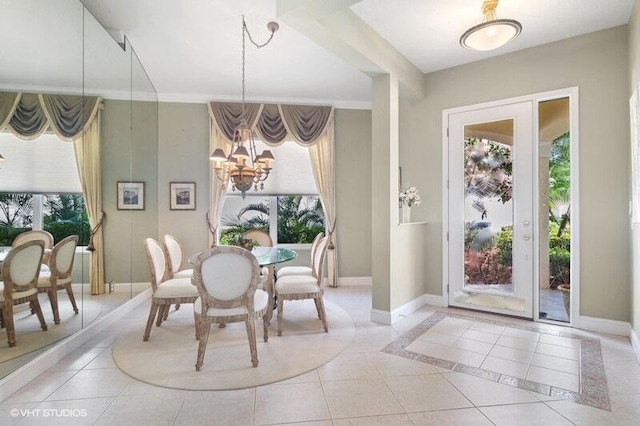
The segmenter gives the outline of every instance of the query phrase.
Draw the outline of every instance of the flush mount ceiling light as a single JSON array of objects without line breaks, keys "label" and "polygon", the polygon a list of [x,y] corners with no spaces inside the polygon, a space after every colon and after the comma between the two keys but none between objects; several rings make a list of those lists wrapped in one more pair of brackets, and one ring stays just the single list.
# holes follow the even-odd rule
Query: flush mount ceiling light
[{"label": "flush mount ceiling light", "polygon": [[499,0],[484,0],[482,7],[482,11],[484,15],[484,21],[480,24],[470,28],[464,33],[460,39],[460,44],[466,48],[482,51],[486,51],[495,49],[503,45],[517,37],[522,30],[522,26],[518,21],[510,19],[497,19],[496,10]]}]

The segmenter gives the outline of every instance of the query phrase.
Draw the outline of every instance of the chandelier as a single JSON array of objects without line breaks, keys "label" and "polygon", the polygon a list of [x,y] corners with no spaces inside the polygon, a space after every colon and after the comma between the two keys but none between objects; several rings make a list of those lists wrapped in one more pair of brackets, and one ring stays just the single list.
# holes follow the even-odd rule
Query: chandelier
[{"label": "chandelier", "polygon": [[496,10],[499,0],[484,0],[482,7],[482,11],[484,15],[484,21],[480,24],[470,28],[460,37],[460,44],[466,48],[482,51],[492,50],[497,48],[516,38],[522,30],[522,26],[518,21],[510,19],[497,19]]},{"label": "chandelier", "polygon": [[258,156],[256,149],[254,133],[248,122],[245,106],[245,35],[247,35],[252,44],[259,48],[266,46],[272,39],[279,26],[276,22],[268,22],[267,27],[271,34],[267,41],[262,44],[255,43],[247,28],[244,15],[242,21],[242,108],[240,124],[235,128],[229,156],[222,148],[215,149],[210,158],[214,165],[214,169],[217,177],[223,184],[224,190],[230,182],[233,191],[239,190],[244,199],[247,191],[253,187],[255,191],[264,190],[264,183],[272,169],[271,164],[275,159],[270,150],[265,150]]}]

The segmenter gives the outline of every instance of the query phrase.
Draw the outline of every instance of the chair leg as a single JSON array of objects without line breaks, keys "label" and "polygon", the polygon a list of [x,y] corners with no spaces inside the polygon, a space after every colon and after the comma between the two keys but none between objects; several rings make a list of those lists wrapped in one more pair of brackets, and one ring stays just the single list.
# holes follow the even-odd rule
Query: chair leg
[{"label": "chair leg", "polygon": [[150,337],[150,333],[155,317],[158,311],[159,306],[156,301],[152,301],[152,305],[151,306],[149,315],[145,330],[143,337],[143,341],[148,341],[149,337]]},{"label": "chair leg", "polygon": [[45,331],[47,330],[47,326],[41,308],[39,301],[36,294],[34,298],[31,299],[31,306],[35,311],[40,322],[42,330]]},{"label": "chair leg", "polygon": [[277,330],[278,336],[281,336],[283,331],[283,311],[284,301],[281,297],[278,302],[277,313]]},{"label": "chair leg", "polygon": [[318,318],[321,319],[321,315],[320,313],[321,309],[319,305],[318,298],[314,298],[314,301],[318,315]]},{"label": "chair leg", "polygon": [[164,311],[163,316],[163,321],[165,321],[167,320],[171,305],[167,305]]},{"label": "chair leg", "polygon": [[315,298],[317,306],[319,307],[318,312],[319,315],[325,332],[328,332],[328,328],[326,319],[326,315],[325,311],[324,304],[322,297],[319,297]]},{"label": "chair leg", "polygon": [[8,344],[10,347],[14,347],[16,344],[14,325],[13,318],[13,306],[11,305],[7,306],[6,303],[3,311],[4,321],[7,334]]},{"label": "chair leg", "polygon": [[251,358],[252,364],[254,368],[258,366],[257,348],[255,328],[255,321],[253,318],[249,318],[245,321],[247,333],[251,354]]},{"label": "chair leg", "polygon": [[269,330],[268,332],[269,326],[268,313],[265,313],[262,318],[263,320],[263,338],[264,342],[268,342],[269,334]]},{"label": "chair leg", "polygon": [[210,318],[202,315],[201,322],[200,336],[198,349],[197,360],[195,367],[196,371],[200,371],[202,367],[209,335],[210,329],[212,323]]},{"label": "chair leg", "polygon": [[70,300],[72,304],[73,309],[76,314],[80,313],[79,312],[74,295],[71,285],[71,283],[69,283],[65,285],[65,287],[66,291]]},{"label": "chair leg", "polygon": [[180,309],[181,304],[180,303],[176,303],[175,308],[176,311]]},{"label": "chair leg", "polygon": [[169,309],[167,308],[171,305],[161,305],[158,312],[156,322],[156,326],[159,327],[163,321],[165,317],[165,311]]},{"label": "chair leg", "polygon": [[0,308],[0,328],[5,328],[4,314],[4,310],[1,306]]},{"label": "chair leg", "polygon": [[52,287],[54,286],[50,287],[47,293],[49,297],[51,306],[53,313],[54,324],[59,324],[60,322],[58,305],[57,294],[57,289],[56,289]]},{"label": "chair leg", "polygon": [[200,339],[200,333],[199,329],[200,327],[200,323],[199,318],[195,311],[194,312],[194,323],[195,335],[195,339],[198,340]]}]

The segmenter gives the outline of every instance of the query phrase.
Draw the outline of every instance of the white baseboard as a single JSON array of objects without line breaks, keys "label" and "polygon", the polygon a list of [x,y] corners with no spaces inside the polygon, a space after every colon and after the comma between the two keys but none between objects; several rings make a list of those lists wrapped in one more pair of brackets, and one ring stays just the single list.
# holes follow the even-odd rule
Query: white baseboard
[{"label": "white baseboard", "polygon": [[424,294],[415,299],[404,304],[391,312],[384,311],[376,309],[372,309],[370,315],[370,320],[373,322],[390,325],[403,318],[409,315],[426,305],[437,306],[442,307],[447,306],[446,299],[442,296],[438,295]]},{"label": "white baseboard", "polygon": [[362,277],[338,277],[338,285],[365,285],[372,286],[372,277],[370,276],[364,276]]},{"label": "white baseboard", "polygon": [[580,316],[579,321],[578,328],[585,330],[611,334],[627,337],[630,337],[631,327],[629,322],[620,321],[594,317]]},{"label": "white baseboard", "polygon": [[632,346],[632,348],[636,357],[637,361],[640,362],[640,340],[636,332],[632,327],[630,330],[630,338]]},{"label": "white baseboard", "polygon": [[[133,292],[131,293],[137,294],[151,288],[150,282],[141,282],[137,283],[114,283],[114,293]],[[109,292],[108,283],[105,283],[105,288],[107,293]]]},{"label": "white baseboard", "polygon": [[149,289],[137,295],[122,305],[110,312],[100,319],[81,330],[55,344],[52,348],[46,351],[25,365],[0,380],[0,402],[6,399],[15,392],[35,378],[50,368],[69,354],[88,341],[99,333],[105,330],[112,324],[143,302],[151,297],[151,290]]}]

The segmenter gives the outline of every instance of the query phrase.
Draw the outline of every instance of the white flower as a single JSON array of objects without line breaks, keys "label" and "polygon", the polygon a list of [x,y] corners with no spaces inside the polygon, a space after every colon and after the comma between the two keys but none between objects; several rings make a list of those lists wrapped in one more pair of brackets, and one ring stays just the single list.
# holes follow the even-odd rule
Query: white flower
[{"label": "white flower", "polygon": [[399,201],[401,205],[406,205],[410,207],[414,205],[420,205],[422,200],[419,194],[418,196],[418,191],[415,187],[411,187],[407,189],[401,189],[399,192]]}]

